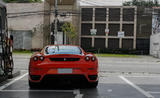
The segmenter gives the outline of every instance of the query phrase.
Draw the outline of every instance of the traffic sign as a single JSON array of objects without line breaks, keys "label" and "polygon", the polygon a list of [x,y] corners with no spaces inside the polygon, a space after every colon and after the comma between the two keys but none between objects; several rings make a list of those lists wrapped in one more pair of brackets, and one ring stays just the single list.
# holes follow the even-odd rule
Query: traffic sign
[{"label": "traffic sign", "polygon": [[109,29],[105,29],[105,33],[108,34],[109,34]]},{"label": "traffic sign", "polygon": [[90,29],[91,35],[96,35],[97,31],[97,29]]},{"label": "traffic sign", "polygon": [[118,37],[121,38],[123,38],[125,36],[125,32],[123,31],[119,31],[118,33]]}]

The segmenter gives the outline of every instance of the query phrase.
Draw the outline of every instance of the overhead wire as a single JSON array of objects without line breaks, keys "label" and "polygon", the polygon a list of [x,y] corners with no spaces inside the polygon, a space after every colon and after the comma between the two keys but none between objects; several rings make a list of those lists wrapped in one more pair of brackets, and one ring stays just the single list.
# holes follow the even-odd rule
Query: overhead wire
[{"label": "overhead wire", "polygon": [[[69,11],[71,12],[67,11],[61,11],[63,10],[59,11],[59,15],[66,14],[64,15],[71,16],[82,15],[83,17],[90,16],[94,17],[98,16],[99,17],[106,17],[107,14],[105,13],[104,15],[104,11],[100,11],[96,13],[95,11],[95,16],[93,16],[92,16],[93,14],[93,12],[88,12],[88,11],[80,13],[81,12],[77,12]],[[39,15],[47,15],[54,14],[54,12],[50,11],[36,11],[38,12],[35,11],[33,12],[25,12],[19,13],[21,12],[17,13],[8,13],[8,18],[11,18],[24,16]],[[110,13],[108,14],[114,16],[127,15],[160,15],[160,14],[156,14],[150,13],[151,14],[145,13],[139,13],[135,14],[134,12],[132,13],[127,13],[119,14],[121,13],[114,14],[110,14]]]},{"label": "overhead wire", "polygon": [[[7,13],[8,17],[8,18],[12,18],[21,17],[27,16],[40,15],[44,14],[45,15],[54,14],[54,11],[52,10],[46,10],[42,11],[35,11],[23,12],[11,13]],[[85,15],[85,17],[93,14],[93,12],[86,12],[88,11],[80,13],[80,11],[76,12],[78,11],[74,10],[68,11],[64,9],[59,9],[59,15],[69,16],[73,16],[82,15],[84,17]],[[99,10],[99,12],[95,14],[99,17],[106,17],[107,14],[104,14],[103,10],[101,13]],[[150,14],[155,15],[160,15],[158,14],[152,14],[154,13],[149,14],[141,13],[137,13],[136,15],[152,15]],[[96,6],[97,6],[99,5],[90,2],[84,1],[80,1],[83,2]],[[118,13],[119,14],[110,14],[109,12],[109,15],[117,16],[122,15]],[[132,13],[129,13],[125,14],[126,15],[135,15],[135,13],[134,14]],[[101,8],[105,8],[107,7],[103,7]],[[94,17],[96,16],[91,16]],[[124,12],[123,14],[124,16]]]}]

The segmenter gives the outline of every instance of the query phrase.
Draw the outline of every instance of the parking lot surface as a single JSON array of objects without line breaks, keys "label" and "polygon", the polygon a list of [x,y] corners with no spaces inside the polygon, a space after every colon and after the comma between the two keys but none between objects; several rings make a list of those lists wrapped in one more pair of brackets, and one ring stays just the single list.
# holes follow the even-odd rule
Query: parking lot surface
[{"label": "parking lot surface", "polygon": [[69,85],[64,85],[67,87],[51,88],[30,89],[28,85],[28,68],[29,56],[25,56],[21,55],[23,56],[14,56],[15,62],[15,67],[21,71],[21,75],[19,76],[4,82],[4,83],[0,85],[0,98],[160,98],[160,78],[159,71],[160,67],[159,59],[157,59],[147,56],[143,56],[136,58],[115,58],[109,57],[105,58],[103,57],[99,57],[99,84],[97,88],[73,87],[74,88],[67,86]]}]

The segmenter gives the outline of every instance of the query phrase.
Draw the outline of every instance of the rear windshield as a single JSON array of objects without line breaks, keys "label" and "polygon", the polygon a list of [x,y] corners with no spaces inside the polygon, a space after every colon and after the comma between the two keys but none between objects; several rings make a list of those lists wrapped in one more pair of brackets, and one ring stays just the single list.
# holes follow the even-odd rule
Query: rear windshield
[{"label": "rear windshield", "polygon": [[50,46],[45,49],[46,54],[81,54],[82,52],[80,48],[75,46]]}]

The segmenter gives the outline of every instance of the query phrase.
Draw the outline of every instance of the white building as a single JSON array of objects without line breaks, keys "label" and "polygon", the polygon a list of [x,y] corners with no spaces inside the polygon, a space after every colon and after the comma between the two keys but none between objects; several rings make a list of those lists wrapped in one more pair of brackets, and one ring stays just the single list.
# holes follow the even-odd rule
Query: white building
[{"label": "white building", "polygon": [[160,8],[152,8],[154,9],[153,12],[152,27],[152,34],[150,38],[150,55],[152,55],[152,56],[160,58]]}]

